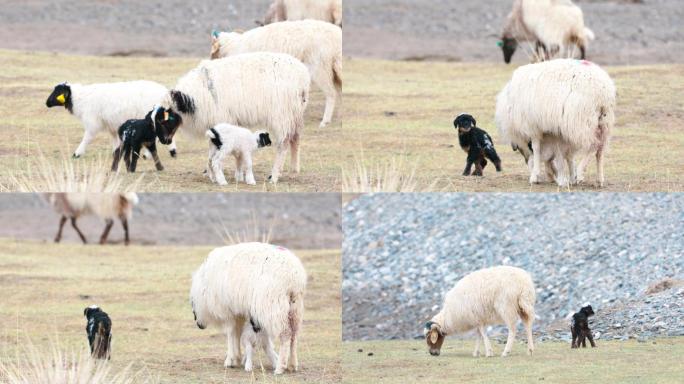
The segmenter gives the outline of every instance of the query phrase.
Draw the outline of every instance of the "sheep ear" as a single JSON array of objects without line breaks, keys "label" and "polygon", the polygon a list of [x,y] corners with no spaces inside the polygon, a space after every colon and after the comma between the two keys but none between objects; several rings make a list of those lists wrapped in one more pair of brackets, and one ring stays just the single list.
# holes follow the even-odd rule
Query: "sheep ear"
[{"label": "sheep ear", "polygon": [[211,35],[214,40],[217,39],[218,39],[220,32],[216,30],[212,30],[212,31]]}]

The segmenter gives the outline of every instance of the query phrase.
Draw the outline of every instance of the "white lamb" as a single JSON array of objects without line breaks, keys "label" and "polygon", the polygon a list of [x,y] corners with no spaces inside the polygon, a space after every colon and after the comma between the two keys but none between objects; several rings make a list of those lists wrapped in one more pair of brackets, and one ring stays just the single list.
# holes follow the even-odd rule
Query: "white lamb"
[{"label": "white lamb", "polygon": [[243,243],[214,249],[203,263],[193,275],[190,298],[197,325],[200,329],[215,325],[226,331],[228,350],[224,366],[229,367],[238,367],[241,362],[240,344],[241,332],[246,321],[253,320],[267,335],[277,338],[280,343],[277,366],[274,366],[275,374],[281,374],[287,369],[294,371],[298,370],[297,343],[301,329],[304,307],[303,299],[307,280],[306,272],[299,259],[290,251],[284,248],[262,243]]},{"label": "white lamb", "polygon": [[[142,119],[169,90],[155,81],[137,81],[110,83],[101,83],[88,85],[61,83],[56,86],[46,102],[48,108],[62,106],[81,121],[85,130],[83,138],[72,157],[77,158],[85,154],[86,148],[100,131],[106,131],[111,134],[113,151],[119,146],[118,128],[129,119]],[[171,156],[176,157],[176,145],[174,140],[169,146]]]},{"label": "white lamb", "polygon": [[213,32],[211,58],[215,59],[248,52],[271,52],[288,54],[298,59],[308,67],[313,82],[322,90],[326,97],[325,111],[319,127],[324,127],[331,122],[335,107],[336,101],[342,90],[342,29],[329,23],[315,20],[281,22],[254,29],[244,33],[236,32]]},{"label": "white lamb", "polygon": [[499,266],[475,271],[465,276],[446,294],[442,310],[425,325],[424,332],[431,356],[438,356],[446,335],[477,329],[476,343],[473,357],[480,356],[480,340],[484,343],[486,357],[493,356],[491,345],[486,333],[486,327],[490,325],[505,324],[508,329],[508,339],[501,357],[509,356],[515,340],[517,322],[519,318],[523,321],[527,335],[527,345],[528,355],[534,351],[532,327],[535,317],[534,308],[536,297],[533,281],[527,272],[519,268],[507,266]]},{"label": "white lamb", "polygon": [[[559,59],[550,61],[522,66],[515,71],[511,80],[498,95],[495,120],[503,139],[508,141],[528,158],[531,156],[533,161],[530,176],[530,183],[540,182],[540,170],[545,137],[552,137],[561,141],[559,145],[565,153],[556,153],[564,158],[569,174],[565,171],[565,167],[560,167],[556,181],[559,186],[565,186],[582,181],[583,171],[591,154],[595,154],[597,161],[597,176],[599,187],[604,185],[604,156],[615,120],[616,88],[610,76],[598,66],[590,62],[570,59]],[[575,162],[576,157],[581,159],[579,168]]]},{"label": "white lamb", "polygon": [[242,330],[242,334],[240,338],[240,344],[244,352],[242,360],[245,370],[250,373],[253,369],[253,355],[255,350],[260,346],[262,347],[273,367],[276,367],[278,362],[278,355],[275,353],[274,346],[270,337],[265,330],[261,329],[260,325],[256,324],[251,318],[250,321],[245,321]]},{"label": "white lamb", "polygon": [[244,181],[251,186],[256,184],[252,169],[252,154],[258,149],[271,145],[270,135],[266,132],[260,131],[253,133],[248,129],[228,124],[220,124],[206,131],[206,137],[210,140],[207,172],[211,181],[221,185],[227,185],[223,170],[223,161],[226,156],[231,155],[235,158],[236,162],[235,178],[237,182]]},{"label": "white lamb", "polygon": [[343,14],[342,0],[275,0],[270,6],[263,23],[256,22],[261,25],[290,20],[289,21],[310,19],[321,20],[341,27]]},{"label": "white lamb", "polygon": [[205,60],[178,81],[175,88],[165,95],[160,103],[166,120],[159,128],[172,131],[179,126],[188,132],[197,136],[204,135],[207,128],[223,123],[249,127],[265,127],[271,134],[271,138],[277,148],[277,153],[270,178],[273,183],[277,182],[285,161],[285,156],[289,148],[291,153],[291,166],[297,174],[300,170],[299,161],[299,143],[301,132],[304,126],[304,113],[309,98],[310,76],[305,65],[290,55],[275,53],[258,52],[237,55],[215,60]]},{"label": "white lamb", "polygon": [[500,44],[504,54],[504,59],[506,63],[510,62],[519,42],[531,42],[536,44],[536,55],[543,60],[555,57],[559,54],[569,54],[569,48],[574,45],[578,47],[583,60],[586,55],[586,49],[588,42],[594,39],[594,33],[584,25],[583,11],[570,0],[515,0],[511,11],[506,20]]}]

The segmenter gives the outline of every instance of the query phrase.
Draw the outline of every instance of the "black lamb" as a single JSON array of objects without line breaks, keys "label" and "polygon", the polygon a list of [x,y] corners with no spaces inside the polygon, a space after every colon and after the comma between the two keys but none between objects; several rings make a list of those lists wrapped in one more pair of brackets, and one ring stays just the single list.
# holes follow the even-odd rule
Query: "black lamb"
[{"label": "black lamb", "polygon": [[588,338],[592,347],[596,347],[591,330],[590,331],[588,318],[594,314],[593,308],[590,305],[582,307],[579,312],[575,313],[572,318],[571,327],[572,341],[571,348],[579,348],[580,344],[586,349],[586,338]]},{"label": "black lamb", "polygon": [[454,121],[454,126],[458,131],[460,147],[468,154],[465,170],[462,175],[467,176],[471,175],[471,170],[473,164],[475,164],[475,170],[472,175],[477,176],[482,176],[484,168],[487,164],[486,158],[489,158],[495,165],[497,172],[501,172],[501,161],[494,147],[493,141],[488,133],[480,128],[476,127],[476,122],[472,115],[465,114],[460,114]]}]

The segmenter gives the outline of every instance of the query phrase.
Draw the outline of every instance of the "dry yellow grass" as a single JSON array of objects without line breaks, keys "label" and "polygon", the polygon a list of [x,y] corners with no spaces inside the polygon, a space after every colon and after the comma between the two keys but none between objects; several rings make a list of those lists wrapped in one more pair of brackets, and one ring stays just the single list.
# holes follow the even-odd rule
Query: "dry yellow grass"
[{"label": "dry yellow grass", "polygon": [[[78,351],[87,344],[83,308],[96,303],[111,315],[113,326],[113,350],[111,363],[116,373],[131,365],[131,372],[145,371],[157,377],[164,383],[223,383],[227,382],[332,383],[341,381],[340,353],[341,349],[340,329],[340,251],[297,251],[310,277],[305,298],[305,319],[299,350],[301,372],[275,378],[270,370],[247,373],[239,369],[224,369],[225,339],[219,329],[199,330],[194,323],[188,297],[191,274],[206,257],[211,247],[105,246],[43,243],[2,239],[0,243],[0,292],[5,293],[0,306],[0,360],[13,359],[27,336],[39,348],[58,339],[61,349]],[[260,351],[254,365],[266,359]]]},{"label": "dry yellow grass", "polygon": [[[363,151],[366,167],[371,169],[398,156],[403,156],[408,163],[416,166],[414,178],[417,190],[456,191],[518,191],[549,192],[559,190],[554,184],[529,186],[527,168],[521,157],[500,141],[494,122],[495,97],[508,80],[515,67],[502,64],[476,63],[406,62],[358,59],[348,59],[345,63],[345,78],[343,120],[344,127],[339,138],[349,154]],[[684,65],[646,65],[623,67],[606,67],[618,87],[617,123],[607,158],[605,191],[684,191],[684,110]],[[454,117],[461,112],[473,113],[480,127],[492,134],[503,162],[504,172],[498,175],[491,166],[485,168],[485,178],[461,177],[466,155],[458,146],[457,135],[452,124]],[[595,191],[595,164],[592,160],[588,168],[587,185],[571,189],[579,191]],[[359,168],[350,154],[343,166],[346,170]]]},{"label": "dry yellow grass", "polygon": [[[0,189],[21,190],[15,181],[25,179],[29,168],[34,170],[42,162],[35,159],[40,152],[56,168],[66,159],[74,162],[94,160],[100,156],[111,162],[110,134],[104,132],[100,133],[88,148],[85,156],[77,161],[69,158],[80,142],[84,131],[80,121],[62,108],[47,109],[44,103],[55,85],[66,80],[75,83],[109,82],[142,79],[153,80],[172,88],[178,78],[197,65],[201,58],[157,58],[101,57],[0,50],[0,61],[3,65],[0,111],[4,119],[0,126]],[[266,183],[275,151],[269,148],[256,154],[254,172],[258,185],[233,184],[223,187],[212,184],[203,174],[207,158],[207,144],[204,140],[191,138],[181,134],[177,135],[179,155],[176,159],[171,158],[163,145],[159,150],[165,170],[159,173],[155,170],[152,161],[140,161],[136,175],[122,174],[122,188],[137,182],[138,191],[247,191],[310,192],[339,190],[340,159],[344,144],[335,139],[342,128],[339,115],[335,117],[332,124],[324,129],[317,128],[325,106],[323,94],[314,87],[306,116],[306,125],[302,138],[301,160],[302,174],[289,174],[287,163],[284,174],[277,185]],[[226,174],[232,178],[233,162],[226,165]],[[146,173],[142,183],[137,181],[141,173]]]}]

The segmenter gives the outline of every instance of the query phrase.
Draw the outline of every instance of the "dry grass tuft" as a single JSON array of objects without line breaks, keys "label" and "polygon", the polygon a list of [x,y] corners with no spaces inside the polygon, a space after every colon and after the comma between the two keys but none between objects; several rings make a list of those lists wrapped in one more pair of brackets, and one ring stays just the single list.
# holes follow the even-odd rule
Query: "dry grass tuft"
[{"label": "dry grass tuft", "polygon": [[221,228],[216,230],[217,232],[226,245],[232,245],[249,242],[255,242],[270,243],[273,233],[274,221],[272,221],[266,225],[262,224],[257,217],[255,212],[252,211],[251,218],[243,230],[236,231],[234,230],[230,230],[222,220],[221,223]]},{"label": "dry grass tuft", "polygon": [[416,165],[407,166],[404,156],[391,158],[387,161],[377,163],[371,166],[367,166],[363,160],[355,160],[355,164],[350,173],[342,168],[342,192],[349,193],[403,192],[418,192],[418,185],[415,177]]},{"label": "dry grass tuft", "polygon": [[101,193],[130,192],[139,190],[144,174],[137,177],[132,183],[126,184],[123,175],[118,172],[111,172],[109,162],[101,157],[90,160],[84,159],[74,160],[62,155],[61,160],[53,161],[40,153],[27,162],[24,172],[9,172],[9,186],[3,186],[3,189],[20,192],[88,192]]},{"label": "dry grass tuft", "polygon": [[53,342],[49,348],[40,349],[28,340],[24,352],[17,354],[14,359],[8,358],[0,358],[0,382],[10,384],[129,384],[155,383],[159,381],[142,372],[134,373],[130,372],[130,366],[117,373],[113,372],[111,365],[106,361],[99,361],[91,358],[89,353],[84,349],[77,353],[62,350]]}]

